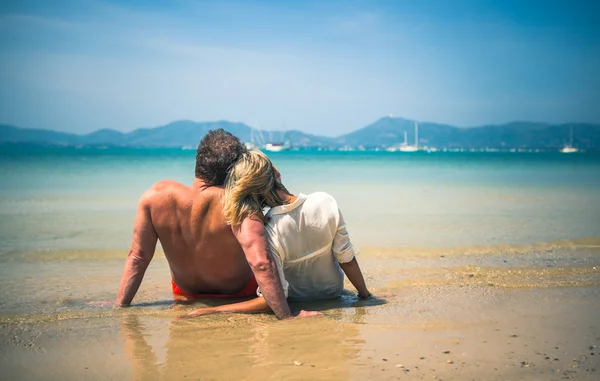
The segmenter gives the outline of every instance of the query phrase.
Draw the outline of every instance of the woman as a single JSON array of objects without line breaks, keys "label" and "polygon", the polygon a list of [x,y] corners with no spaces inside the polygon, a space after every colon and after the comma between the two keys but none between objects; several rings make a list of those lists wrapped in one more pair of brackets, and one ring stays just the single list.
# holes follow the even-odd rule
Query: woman
[{"label": "woman", "polygon": [[[355,256],[358,252],[351,243],[342,215],[334,198],[326,193],[319,192],[308,195],[293,195],[282,185],[280,174],[266,155],[259,151],[251,151],[243,156],[232,169],[227,177],[224,201],[224,212],[228,225],[237,226],[246,218],[256,218],[264,221],[270,248],[277,266],[284,291],[290,300],[313,300],[334,298],[340,296],[343,290],[344,273],[356,288],[361,299],[368,299],[371,295],[367,288],[361,271]],[[189,314],[190,317],[223,312],[239,312],[246,313],[271,311],[258,289],[258,298],[243,302],[199,309]],[[263,211],[265,207],[270,208],[266,216]]]}]

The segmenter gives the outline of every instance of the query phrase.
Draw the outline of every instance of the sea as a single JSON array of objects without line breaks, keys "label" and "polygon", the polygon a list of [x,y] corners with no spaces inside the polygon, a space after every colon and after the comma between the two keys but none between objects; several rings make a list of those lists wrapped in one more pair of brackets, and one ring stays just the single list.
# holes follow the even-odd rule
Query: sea
[{"label": "sea", "polygon": [[[451,152],[417,153],[300,151],[268,154],[281,173],[284,184],[293,193],[327,192],[335,197],[347,221],[353,242],[359,246],[442,248],[462,246],[486,246],[530,243],[600,236],[600,154],[520,153],[459,153]],[[194,179],[195,152],[175,149],[125,149],[29,148],[25,151],[13,149],[0,152],[0,252],[3,257],[10,253],[82,249],[128,249],[137,200],[145,190],[160,179],[171,179],[190,185]]]},{"label": "sea", "polygon": [[[343,152],[307,150],[267,153],[281,173],[284,185],[294,194],[322,191],[334,195],[344,216],[352,242],[360,251],[358,259],[374,292],[393,294],[403,286],[479,282],[505,288],[570,286],[599,288],[600,280],[600,153],[448,152]],[[190,185],[194,179],[195,151],[177,149],[2,147],[0,151],[0,325],[11,332],[28,327],[41,335],[57,322],[122,317],[121,313],[102,303],[114,300],[131,237],[137,202],[144,191],[160,179],[171,179]],[[173,315],[168,266],[159,248],[128,314],[154,314],[165,319]],[[19,347],[21,335],[16,333],[12,345]],[[118,329],[107,323],[104,329]]]}]

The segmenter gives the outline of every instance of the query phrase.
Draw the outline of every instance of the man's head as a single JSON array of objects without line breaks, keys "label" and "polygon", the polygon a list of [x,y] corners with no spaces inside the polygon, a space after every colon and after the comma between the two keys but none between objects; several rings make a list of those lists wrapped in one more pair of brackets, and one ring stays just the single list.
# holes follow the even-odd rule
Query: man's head
[{"label": "man's head", "polygon": [[197,149],[195,173],[196,178],[201,179],[211,186],[223,186],[230,167],[239,159],[241,155],[247,152],[246,147],[242,144],[238,138],[222,129],[210,130],[202,139]]}]

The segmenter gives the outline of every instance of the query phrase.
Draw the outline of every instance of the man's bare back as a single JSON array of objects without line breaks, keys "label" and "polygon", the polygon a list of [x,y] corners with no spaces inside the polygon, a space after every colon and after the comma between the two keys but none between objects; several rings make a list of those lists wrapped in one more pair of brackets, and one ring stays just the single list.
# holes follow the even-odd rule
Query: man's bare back
[{"label": "man's bare back", "polygon": [[252,272],[241,248],[230,227],[224,222],[221,198],[223,191],[221,187],[207,186],[197,178],[191,187],[169,180],[159,182],[149,189],[143,197],[148,206],[151,221],[169,263],[173,280],[181,290],[194,294],[233,294],[243,289],[253,277]]},{"label": "man's bare back", "polygon": [[[182,291],[192,294],[234,294],[243,289],[254,276],[242,249],[231,228],[224,221],[221,198],[223,191],[222,187],[208,186],[200,179],[196,179],[190,187],[171,180],[159,181],[144,193],[139,201],[131,249],[129,255],[136,262],[142,262],[142,267],[147,267],[154,253],[157,241],[160,240],[171,271],[172,279]],[[118,298],[128,304],[137,288],[122,284]],[[131,268],[131,275],[126,266],[124,279],[133,279],[136,266]]]}]

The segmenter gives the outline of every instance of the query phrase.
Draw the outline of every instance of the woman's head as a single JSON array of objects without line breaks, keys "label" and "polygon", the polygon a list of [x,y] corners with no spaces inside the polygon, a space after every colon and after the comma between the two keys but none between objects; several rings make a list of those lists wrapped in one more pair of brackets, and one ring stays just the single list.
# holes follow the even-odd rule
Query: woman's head
[{"label": "woman's head", "polygon": [[263,207],[274,207],[284,203],[277,191],[287,192],[278,179],[279,175],[272,163],[265,154],[259,151],[251,151],[242,155],[230,171],[225,182],[224,213],[227,223],[234,226],[241,224],[244,218],[255,217],[267,221],[262,211]]}]

